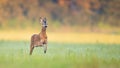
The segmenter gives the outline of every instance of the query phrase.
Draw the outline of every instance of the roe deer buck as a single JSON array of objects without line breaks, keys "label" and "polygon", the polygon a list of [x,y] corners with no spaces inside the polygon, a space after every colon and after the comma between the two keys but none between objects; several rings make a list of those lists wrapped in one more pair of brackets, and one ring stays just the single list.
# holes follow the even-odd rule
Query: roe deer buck
[{"label": "roe deer buck", "polygon": [[40,24],[42,24],[42,28],[40,33],[39,34],[35,34],[31,36],[31,40],[30,49],[30,55],[32,55],[32,50],[33,52],[34,47],[38,47],[39,46],[44,47],[44,53],[46,53],[47,49],[47,40],[46,29],[48,25],[47,24],[46,18],[40,17]]}]

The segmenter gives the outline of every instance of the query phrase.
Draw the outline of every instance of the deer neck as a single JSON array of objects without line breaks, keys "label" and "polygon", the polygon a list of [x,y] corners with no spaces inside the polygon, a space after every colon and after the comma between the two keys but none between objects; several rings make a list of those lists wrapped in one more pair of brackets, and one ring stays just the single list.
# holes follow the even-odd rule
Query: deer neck
[{"label": "deer neck", "polygon": [[41,33],[46,34],[46,29],[47,28],[43,27],[42,26]]},{"label": "deer neck", "polygon": [[46,36],[46,28],[44,27],[42,27],[40,34],[41,39],[42,38]]}]

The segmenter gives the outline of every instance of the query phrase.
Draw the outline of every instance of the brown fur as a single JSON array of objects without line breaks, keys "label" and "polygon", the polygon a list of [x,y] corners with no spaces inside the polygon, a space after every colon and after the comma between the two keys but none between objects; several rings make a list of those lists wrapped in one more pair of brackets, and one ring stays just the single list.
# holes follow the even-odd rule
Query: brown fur
[{"label": "brown fur", "polygon": [[36,34],[32,35],[31,39],[30,50],[30,54],[31,56],[34,48],[34,47],[38,47],[39,46],[44,47],[44,53],[46,53],[47,49],[47,40],[46,27],[43,26],[41,32],[38,34]]}]

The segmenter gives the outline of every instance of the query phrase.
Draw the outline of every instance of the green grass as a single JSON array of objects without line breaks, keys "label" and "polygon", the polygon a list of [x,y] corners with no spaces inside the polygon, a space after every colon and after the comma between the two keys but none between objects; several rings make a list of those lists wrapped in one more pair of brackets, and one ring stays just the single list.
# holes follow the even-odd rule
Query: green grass
[{"label": "green grass", "polygon": [[0,68],[119,68],[120,66],[120,45],[118,44],[101,44],[103,43],[90,44],[84,43],[86,44],[81,44],[63,43],[55,43],[49,42],[48,46],[48,50],[46,54],[43,53],[43,48],[37,47],[34,50],[32,55],[30,57],[29,52],[29,42],[23,41],[0,41]]}]

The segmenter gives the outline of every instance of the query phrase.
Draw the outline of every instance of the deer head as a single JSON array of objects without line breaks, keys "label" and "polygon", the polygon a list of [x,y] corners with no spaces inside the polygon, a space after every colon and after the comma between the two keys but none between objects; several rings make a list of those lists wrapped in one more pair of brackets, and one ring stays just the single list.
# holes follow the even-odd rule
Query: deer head
[{"label": "deer head", "polygon": [[42,24],[42,28],[43,27],[47,28],[48,24],[47,25],[47,21],[45,17],[40,17],[40,24]]}]

